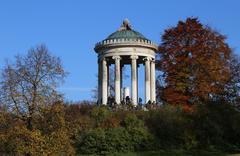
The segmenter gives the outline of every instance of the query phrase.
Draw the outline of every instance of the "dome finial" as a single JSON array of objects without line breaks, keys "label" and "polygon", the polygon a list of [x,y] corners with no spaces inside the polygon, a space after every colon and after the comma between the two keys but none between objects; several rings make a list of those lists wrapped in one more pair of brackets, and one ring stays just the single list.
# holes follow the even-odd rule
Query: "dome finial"
[{"label": "dome finial", "polygon": [[126,17],[123,21],[123,23],[119,29],[119,31],[124,30],[132,30],[131,26],[128,19]]},{"label": "dome finial", "polygon": [[129,21],[126,17],[123,22],[124,27],[125,26],[129,25]]}]

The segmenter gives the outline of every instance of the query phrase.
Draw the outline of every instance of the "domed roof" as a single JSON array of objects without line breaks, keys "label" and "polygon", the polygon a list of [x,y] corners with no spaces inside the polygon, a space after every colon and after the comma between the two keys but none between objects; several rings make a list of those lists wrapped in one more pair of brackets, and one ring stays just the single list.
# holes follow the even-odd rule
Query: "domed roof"
[{"label": "domed roof", "polygon": [[150,40],[145,37],[140,33],[132,29],[130,24],[129,23],[129,22],[126,18],[123,22],[123,23],[119,29],[115,32],[110,35],[105,39],[104,40],[97,43],[96,44],[94,49],[95,49],[96,52],[98,52],[102,50],[100,49],[111,48],[118,46],[137,46],[144,47],[152,49],[157,50],[157,46]]},{"label": "domed roof", "polygon": [[120,30],[118,30],[107,37],[105,40],[114,39],[138,39],[149,40],[146,38],[140,33],[132,29],[130,24],[129,23],[129,22],[126,18],[123,22],[123,23],[119,29]]},{"label": "domed roof", "polygon": [[131,39],[129,38],[134,39],[142,39],[147,40],[142,34],[136,31],[132,30],[119,30],[115,32],[108,36],[107,39],[120,39],[122,38]]}]

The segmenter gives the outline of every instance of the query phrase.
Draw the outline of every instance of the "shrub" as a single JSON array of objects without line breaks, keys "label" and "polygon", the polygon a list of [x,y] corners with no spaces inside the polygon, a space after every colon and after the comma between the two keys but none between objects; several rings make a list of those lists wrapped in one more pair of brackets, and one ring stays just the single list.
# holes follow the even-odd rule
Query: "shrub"
[{"label": "shrub", "polygon": [[186,129],[187,131],[187,123],[189,123],[187,120],[181,107],[177,107],[166,105],[155,111],[151,111],[150,114],[149,118],[146,119],[146,123],[147,125],[150,129],[153,134],[158,138],[159,142],[159,146],[162,148],[179,148],[183,147],[184,143],[183,134],[184,136]]},{"label": "shrub", "polygon": [[106,146],[105,131],[103,129],[99,128],[98,128],[96,129],[95,129],[87,131],[79,136],[76,141],[76,144],[77,150],[79,153],[90,154],[101,154],[102,152],[102,155],[105,150],[106,152],[107,144]]},{"label": "shrub", "polygon": [[[127,115],[126,115],[121,124],[122,126],[106,128],[102,127],[98,127],[94,129],[89,130],[82,134],[80,134],[76,141],[76,147],[79,153],[88,154],[92,154],[96,153],[100,155],[103,154],[121,152],[133,151],[146,150],[150,148],[153,140],[152,136],[144,125],[143,121],[138,119],[135,114],[129,114]],[[95,112],[102,112],[102,108],[99,108],[101,109]],[[105,120],[105,122],[110,121],[112,120]]]},{"label": "shrub", "polygon": [[111,112],[108,107],[104,106],[100,106],[102,107],[97,107],[93,108],[93,109],[90,114],[92,118],[93,117],[95,120],[95,126],[98,127],[110,116],[111,116]]},{"label": "shrub", "polygon": [[206,148],[210,147],[217,148],[221,150],[227,150],[227,151],[231,150],[231,146],[235,151],[237,146],[235,145],[240,145],[240,142],[238,138],[240,137],[240,119],[239,112],[235,110],[232,106],[227,103],[223,101],[214,101],[212,102],[208,102],[208,103],[197,106],[192,116],[193,121],[192,128],[193,132],[195,135],[199,143],[199,147],[202,148]]}]

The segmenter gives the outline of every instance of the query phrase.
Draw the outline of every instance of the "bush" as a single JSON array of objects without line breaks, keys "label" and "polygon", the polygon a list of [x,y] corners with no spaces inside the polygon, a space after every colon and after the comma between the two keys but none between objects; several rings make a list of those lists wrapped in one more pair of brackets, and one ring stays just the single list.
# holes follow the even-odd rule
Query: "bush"
[{"label": "bush", "polygon": [[93,108],[93,109],[90,114],[92,118],[93,117],[95,120],[95,126],[98,127],[109,117],[112,115],[111,112],[108,107],[104,106],[100,106],[102,107],[97,107]]},{"label": "bush", "polygon": [[194,150],[203,149],[201,150],[236,152],[240,152],[240,113],[228,104],[223,101],[215,101],[193,107],[191,111],[187,111],[181,107],[166,105],[162,106],[155,110],[149,111],[134,111],[120,110],[112,111],[106,107],[89,106],[85,107],[73,106],[69,107],[58,104],[53,105],[45,110],[42,117],[35,117],[34,128],[32,131],[27,129],[23,120],[18,119],[12,114],[5,112],[0,112],[0,150],[0,154],[19,155],[29,154],[36,155],[42,154],[55,155],[71,155],[76,151],[80,154],[92,154],[103,155],[115,153],[128,152],[166,150],[176,149],[179,150]]},{"label": "bush", "polygon": [[[240,145],[240,142],[238,138],[240,137],[240,113],[233,108],[232,106],[227,103],[223,101],[214,101],[216,102],[211,102],[197,106],[195,110],[192,115],[192,119],[193,121],[192,126],[192,130],[195,135],[198,142],[199,148],[216,148],[221,150],[225,150],[229,151],[236,150],[236,145]],[[238,146],[239,150],[240,146]]]},{"label": "bush", "polygon": [[[143,121],[139,120],[134,114],[129,114],[127,115],[126,115],[121,124],[122,126],[110,128],[98,127],[88,131],[82,134],[80,134],[76,141],[76,146],[79,153],[86,154],[92,154],[96,153],[100,155],[102,154],[122,152],[133,151],[146,150],[151,147],[150,144],[152,144],[153,138],[152,136],[144,125]],[[100,110],[94,112],[102,112],[102,108],[100,108]]]},{"label": "bush", "polygon": [[133,151],[134,149],[134,148],[131,141],[132,136],[130,134],[126,129],[122,127],[117,127],[119,128],[115,128],[107,130],[106,134],[107,138],[107,140],[112,148],[112,151],[115,152],[122,152]]},{"label": "bush", "polygon": [[4,135],[5,140],[1,140],[1,141],[3,145],[3,149],[2,149],[4,154],[13,155],[24,155],[28,154],[33,155],[37,155],[41,154],[46,153],[47,150],[45,148],[45,138],[41,135],[40,131],[34,130],[36,131],[30,131],[23,127],[15,127],[10,129],[9,129],[8,133]]},{"label": "bush", "polygon": [[150,133],[147,128],[144,124],[144,121],[137,118],[138,117],[134,114],[128,114],[125,118],[123,122],[123,125],[126,129],[129,135],[129,140],[131,143],[132,149],[136,151],[142,150],[146,150],[152,148],[153,142],[154,144],[153,137]]},{"label": "bush", "polygon": [[187,128],[189,122],[184,113],[181,107],[177,107],[166,105],[165,105],[158,110],[150,112],[150,115],[146,120],[147,125],[150,129],[152,133],[156,136],[159,141],[159,146],[162,148],[182,148],[184,145],[185,140],[184,139],[184,135],[186,135],[188,128],[188,126]]},{"label": "bush", "polygon": [[97,129],[95,129],[87,131],[81,135],[77,138],[76,143],[77,150],[79,153],[90,154],[99,154],[107,150],[104,148],[107,148],[106,144],[105,135],[105,131],[103,129],[99,128]]}]

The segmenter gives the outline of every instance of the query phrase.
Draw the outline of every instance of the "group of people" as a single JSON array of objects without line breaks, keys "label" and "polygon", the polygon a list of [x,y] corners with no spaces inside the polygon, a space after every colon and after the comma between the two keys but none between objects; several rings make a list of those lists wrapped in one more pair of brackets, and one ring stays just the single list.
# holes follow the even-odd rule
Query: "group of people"
[{"label": "group of people", "polygon": [[114,108],[118,108],[133,109],[153,109],[157,107],[158,106],[155,102],[151,102],[150,99],[144,106],[142,98],[139,98],[138,100],[138,104],[136,108],[132,103],[132,99],[128,96],[124,97],[120,104],[117,104],[114,97],[113,96],[109,96],[107,100],[107,106],[108,106],[114,109]]}]

